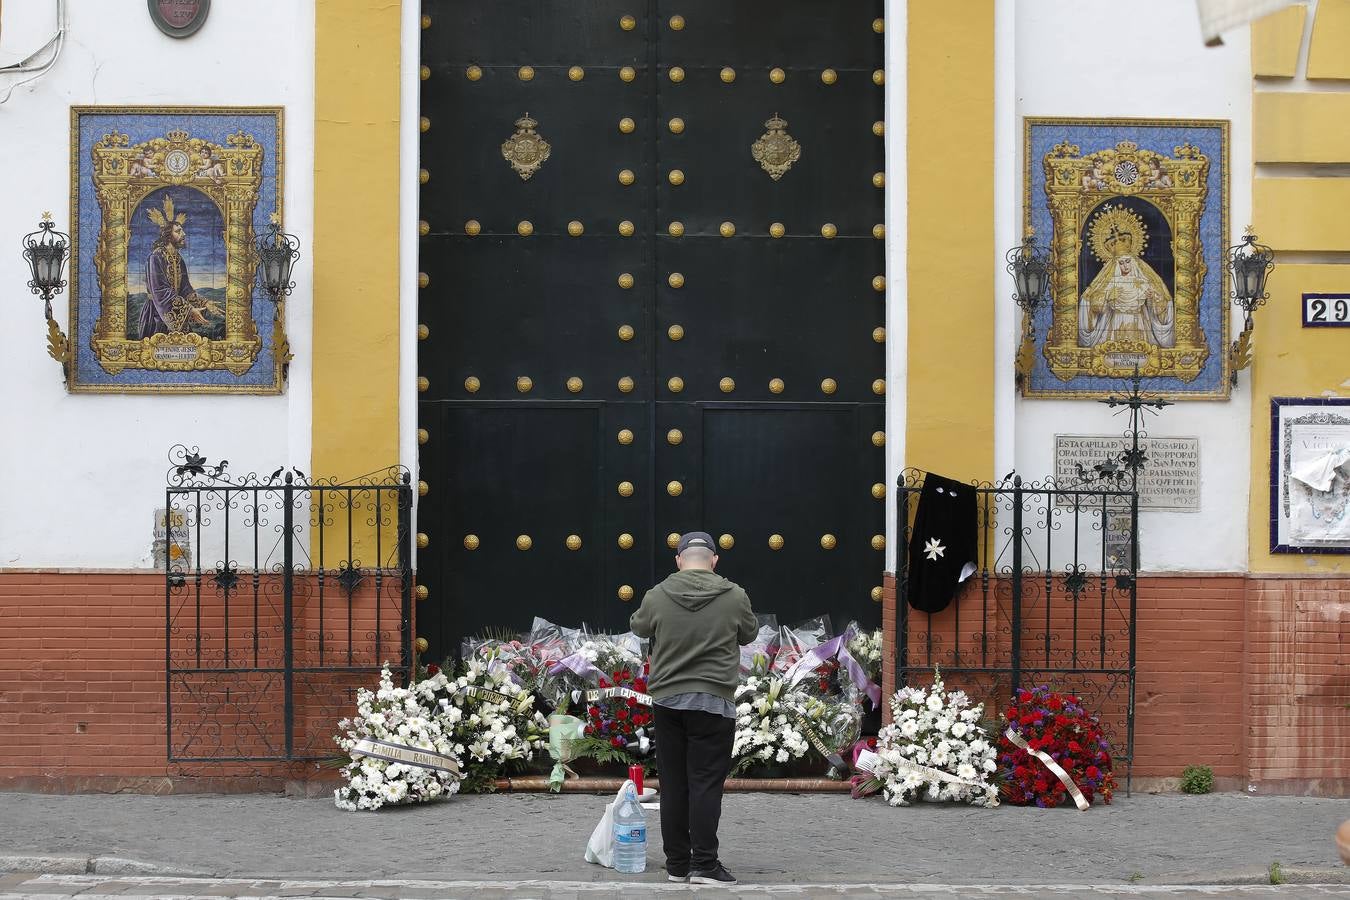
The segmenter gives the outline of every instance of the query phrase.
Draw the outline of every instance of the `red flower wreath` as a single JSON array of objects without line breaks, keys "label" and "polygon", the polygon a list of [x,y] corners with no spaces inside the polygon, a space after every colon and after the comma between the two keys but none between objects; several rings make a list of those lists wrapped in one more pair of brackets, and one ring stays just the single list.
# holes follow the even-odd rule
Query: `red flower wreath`
[{"label": "red flower wreath", "polygon": [[[1065,771],[1090,803],[1098,796],[1109,805],[1116,786],[1109,746],[1097,717],[1086,712],[1077,696],[1054,693],[1044,685],[1031,690],[1020,689],[1004,714],[1005,721],[1031,748],[1049,754]],[[1001,795],[1010,804],[1052,807],[1074,802],[1067,789],[1039,758],[1017,747],[1000,734],[998,758],[1002,783]]]}]

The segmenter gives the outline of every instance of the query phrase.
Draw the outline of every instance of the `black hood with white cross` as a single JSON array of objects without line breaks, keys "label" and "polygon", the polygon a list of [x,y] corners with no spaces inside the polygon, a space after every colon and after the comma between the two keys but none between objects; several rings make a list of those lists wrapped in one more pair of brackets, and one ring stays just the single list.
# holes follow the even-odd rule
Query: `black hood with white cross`
[{"label": "black hood with white cross", "polygon": [[978,569],[977,503],[975,489],[969,485],[927,472],[921,492],[908,549],[908,601],[913,608],[930,613],[940,612],[950,604],[960,584]]}]

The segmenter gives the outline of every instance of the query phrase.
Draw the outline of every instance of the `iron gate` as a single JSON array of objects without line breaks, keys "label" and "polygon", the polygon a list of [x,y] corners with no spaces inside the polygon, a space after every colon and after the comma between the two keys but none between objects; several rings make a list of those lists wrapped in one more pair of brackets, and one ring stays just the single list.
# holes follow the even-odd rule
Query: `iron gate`
[{"label": "iron gate", "polygon": [[1002,701],[1022,686],[1045,684],[1081,695],[1087,708],[1097,713],[1111,741],[1115,760],[1125,765],[1127,790],[1134,743],[1137,602],[1138,494],[1118,479],[1061,488],[1052,481],[1025,484],[1020,477],[975,485],[979,536],[978,567],[946,609],[934,614],[912,610],[907,601],[909,541],[924,474],[910,468],[899,480],[897,533],[904,536],[897,549],[897,682],[903,685],[939,668],[943,673],[959,673],[959,683],[974,697]]},{"label": "iron gate", "polygon": [[171,453],[164,509],[158,517],[156,546],[165,574],[166,745],[169,762],[303,761],[333,756],[334,722],[354,709],[355,688],[373,685],[384,663],[404,677],[412,662],[411,486],[408,472],[397,468],[346,482],[310,479],[297,469],[279,469],[268,476],[230,477],[227,462],[210,463],[194,448],[178,446]]}]

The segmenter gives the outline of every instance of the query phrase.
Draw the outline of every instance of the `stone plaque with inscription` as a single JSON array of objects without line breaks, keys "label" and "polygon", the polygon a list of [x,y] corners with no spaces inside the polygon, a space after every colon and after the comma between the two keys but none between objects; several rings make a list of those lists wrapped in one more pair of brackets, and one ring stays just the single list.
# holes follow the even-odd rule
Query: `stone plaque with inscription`
[{"label": "stone plaque with inscription", "polygon": [[[1200,511],[1200,450],[1198,437],[1154,437],[1140,439],[1140,445],[1147,458],[1138,485],[1140,510]],[[1060,486],[1071,486],[1077,481],[1076,464],[1081,464],[1088,470],[1108,459],[1117,458],[1130,445],[1128,437],[1107,435],[1055,435],[1055,479]],[[1060,505],[1068,504],[1068,498],[1059,498]],[[1128,488],[1128,479],[1122,486]]]}]

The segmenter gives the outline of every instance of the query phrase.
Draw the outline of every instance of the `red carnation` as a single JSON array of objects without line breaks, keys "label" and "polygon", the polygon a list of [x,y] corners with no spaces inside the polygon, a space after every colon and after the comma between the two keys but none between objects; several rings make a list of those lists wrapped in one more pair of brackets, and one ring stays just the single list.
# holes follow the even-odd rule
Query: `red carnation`
[{"label": "red carnation", "polygon": [[637,706],[637,699],[629,696],[626,700],[626,705],[631,708]]},{"label": "red carnation", "polygon": [[426,667],[428,676],[433,676],[437,675],[440,671],[440,667],[435,664],[430,664]]},{"label": "red carnation", "polygon": [[616,735],[610,738],[610,744],[616,748],[621,749],[625,746],[624,742],[622,738]]},{"label": "red carnation", "polygon": [[615,715],[617,719],[622,720],[627,719],[629,715],[629,711],[625,708],[620,708],[616,711]]},{"label": "red carnation", "polygon": [[602,688],[607,688],[611,686],[609,680],[603,676],[599,677],[599,686]]},{"label": "red carnation", "polygon": [[595,718],[599,718],[601,713],[600,707],[596,706],[592,706],[588,708],[588,713],[590,717]]}]

